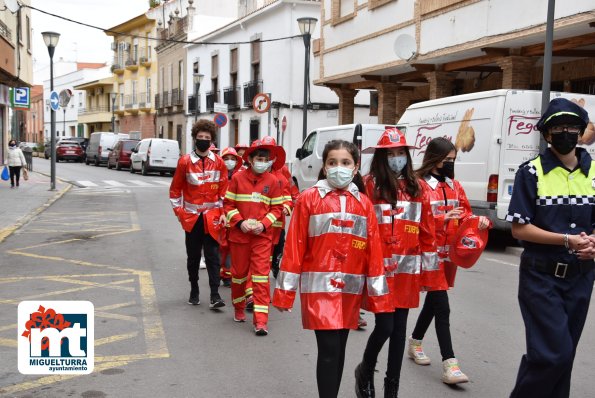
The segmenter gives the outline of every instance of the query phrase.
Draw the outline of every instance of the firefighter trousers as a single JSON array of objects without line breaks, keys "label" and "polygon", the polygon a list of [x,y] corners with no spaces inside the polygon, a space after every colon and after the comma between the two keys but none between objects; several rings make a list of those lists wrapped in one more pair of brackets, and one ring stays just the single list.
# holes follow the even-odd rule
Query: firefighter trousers
[{"label": "firefighter trousers", "polygon": [[253,235],[248,243],[229,242],[232,261],[231,271],[232,277],[231,291],[233,304],[236,309],[245,309],[246,303],[246,286],[249,276],[252,282],[254,306],[254,324],[259,323],[267,323],[270,299],[269,277],[270,269],[270,258],[272,247],[272,243],[269,238]]}]

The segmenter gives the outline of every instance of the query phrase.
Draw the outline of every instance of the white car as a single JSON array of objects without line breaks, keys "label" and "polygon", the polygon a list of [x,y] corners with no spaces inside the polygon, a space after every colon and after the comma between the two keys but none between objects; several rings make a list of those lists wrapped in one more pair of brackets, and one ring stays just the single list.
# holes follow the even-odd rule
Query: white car
[{"label": "white car", "polygon": [[160,172],[161,175],[168,173],[173,174],[175,172],[180,155],[179,143],[175,140],[152,138],[148,138],[140,141],[132,150],[130,172],[133,173],[140,171],[142,175],[146,175],[150,172]]}]

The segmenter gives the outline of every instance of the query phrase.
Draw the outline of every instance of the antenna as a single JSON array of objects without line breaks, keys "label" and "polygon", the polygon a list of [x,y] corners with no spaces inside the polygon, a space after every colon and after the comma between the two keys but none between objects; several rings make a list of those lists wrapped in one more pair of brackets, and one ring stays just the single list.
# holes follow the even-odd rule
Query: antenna
[{"label": "antenna", "polygon": [[13,13],[17,12],[20,8],[21,7],[17,0],[5,0],[5,5],[11,13]]},{"label": "antenna", "polygon": [[414,37],[408,34],[400,34],[396,39],[394,43],[394,51],[397,57],[408,62],[412,59],[417,56],[416,43]]}]

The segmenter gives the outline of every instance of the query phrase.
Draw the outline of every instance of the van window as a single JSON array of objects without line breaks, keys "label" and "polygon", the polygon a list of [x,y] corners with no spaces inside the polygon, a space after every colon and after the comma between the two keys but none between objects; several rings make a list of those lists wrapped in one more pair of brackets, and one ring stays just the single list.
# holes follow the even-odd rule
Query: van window
[{"label": "van window", "polygon": [[133,141],[127,141],[123,142],[123,150],[127,151],[128,150],[132,150],[130,149],[134,148],[137,143]]},{"label": "van window", "polygon": [[315,146],[317,132],[313,132],[307,139],[304,143],[302,149],[302,156],[305,157],[309,156],[313,153]]}]

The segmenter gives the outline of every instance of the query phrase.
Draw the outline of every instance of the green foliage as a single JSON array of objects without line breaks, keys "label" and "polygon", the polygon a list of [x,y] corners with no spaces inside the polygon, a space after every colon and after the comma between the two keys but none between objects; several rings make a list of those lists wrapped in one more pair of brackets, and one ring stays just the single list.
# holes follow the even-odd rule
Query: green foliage
[{"label": "green foliage", "polygon": [[158,6],[162,3],[161,2],[160,0],[149,0],[149,4],[150,8],[153,8]]}]

